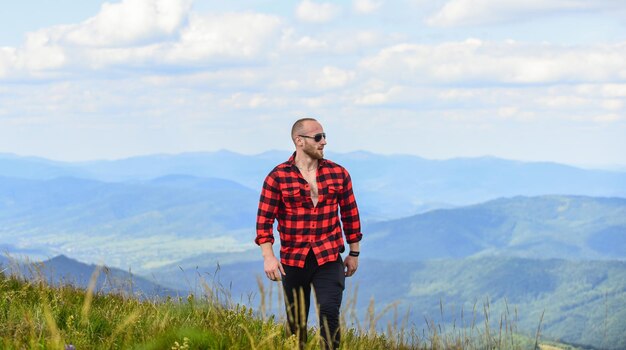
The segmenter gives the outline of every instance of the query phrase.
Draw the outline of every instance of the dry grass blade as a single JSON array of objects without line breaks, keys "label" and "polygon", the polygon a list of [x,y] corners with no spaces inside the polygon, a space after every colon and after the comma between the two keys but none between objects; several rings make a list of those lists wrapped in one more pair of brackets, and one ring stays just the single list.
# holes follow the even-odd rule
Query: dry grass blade
[{"label": "dry grass blade", "polygon": [[249,340],[250,344],[250,349],[255,350],[258,348],[255,345],[254,338],[248,329],[244,324],[239,324],[238,327],[242,328],[246,334]]},{"label": "dry grass blade", "polygon": [[90,278],[89,284],[85,294],[85,299],[81,311],[81,320],[83,324],[88,324],[88,317],[91,306],[93,299],[94,291],[96,287],[98,278],[102,269],[102,265],[98,265],[94,270]]},{"label": "dry grass blade", "polygon": [[540,336],[540,331],[545,311],[546,310],[542,311],[541,317],[537,329],[535,340],[534,348],[535,350],[539,349],[539,344],[538,344]]},{"label": "dry grass blade", "polygon": [[124,321],[117,326],[111,335],[109,339],[109,344],[108,348],[113,348],[112,344],[117,338],[119,334],[126,330],[128,326],[135,322],[139,317],[141,312],[140,310],[134,310]]},{"label": "dry grass blade", "polygon": [[260,294],[260,310],[261,316],[264,322],[267,318],[266,301],[266,294],[262,278],[258,276],[255,278],[257,279],[257,283]]},{"label": "dry grass blade", "polygon": [[55,349],[62,349],[62,342],[60,332],[55,321],[49,306],[46,300],[42,297],[42,303],[45,320],[48,328],[51,334],[52,342],[52,347]]}]

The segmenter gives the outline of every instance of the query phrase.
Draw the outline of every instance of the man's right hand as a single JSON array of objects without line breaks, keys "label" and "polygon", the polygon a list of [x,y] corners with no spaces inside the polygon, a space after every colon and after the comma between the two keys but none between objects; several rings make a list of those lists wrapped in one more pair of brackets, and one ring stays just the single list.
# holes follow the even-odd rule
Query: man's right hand
[{"label": "man's right hand", "polygon": [[277,281],[281,280],[281,274],[286,275],[284,270],[278,259],[274,256],[269,256],[264,259],[264,270],[268,278],[273,281]]}]

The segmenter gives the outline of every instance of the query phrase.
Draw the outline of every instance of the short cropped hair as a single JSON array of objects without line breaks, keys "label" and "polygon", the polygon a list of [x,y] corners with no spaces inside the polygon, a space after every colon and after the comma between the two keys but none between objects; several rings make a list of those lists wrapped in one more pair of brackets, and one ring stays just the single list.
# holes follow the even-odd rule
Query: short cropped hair
[{"label": "short cropped hair", "polygon": [[313,118],[308,117],[306,118],[302,118],[298,120],[294,123],[292,127],[291,134],[292,140],[296,140],[295,139],[298,135],[302,133],[302,129],[304,128],[304,123],[308,121],[318,122],[317,121],[317,120]]}]

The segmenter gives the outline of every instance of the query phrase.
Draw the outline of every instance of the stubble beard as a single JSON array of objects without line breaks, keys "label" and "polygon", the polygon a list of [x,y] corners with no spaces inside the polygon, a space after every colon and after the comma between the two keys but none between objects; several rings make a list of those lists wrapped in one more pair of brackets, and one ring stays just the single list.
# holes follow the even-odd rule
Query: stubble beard
[{"label": "stubble beard", "polygon": [[318,149],[317,146],[310,147],[312,148],[305,147],[303,151],[306,154],[313,159],[319,160],[323,159],[324,153],[323,154],[323,149],[321,150]]}]

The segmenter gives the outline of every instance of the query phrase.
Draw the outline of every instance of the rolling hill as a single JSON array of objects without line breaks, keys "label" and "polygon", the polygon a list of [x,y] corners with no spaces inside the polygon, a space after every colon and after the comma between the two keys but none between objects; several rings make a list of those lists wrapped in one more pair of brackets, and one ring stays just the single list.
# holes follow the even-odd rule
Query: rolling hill
[{"label": "rolling hill", "polygon": [[109,267],[83,263],[62,255],[40,262],[24,261],[0,255],[0,270],[7,275],[14,275],[29,280],[43,280],[52,285],[72,285],[86,290],[94,273],[97,269],[97,278],[94,291],[98,292],[123,294],[141,298],[149,298],[181,295],[186,296],[188,292],[177,288],[169,288],[127,271]]},{"label": "rolling hill", "polygon": [[537,258],[592,259],[626,259],[626,198],[600,198],[576,196],[540,196],[504,198],[469,206],[451,209],[441,209],[405,218],[367,225],[363,245],[368,254],[378,259],[403,261],[454,258],[485,255],[511,256]]},{"label": "rolling hill", "polygon": [[359,279],[353,282],[359,285],[360,297],[367,300],[371,297],[383,305],[399,300],[404,309],[411,308],[412,321],[425,327],[422,320],[427,319],[446,323],[447,327],[469,325],[476,316],[475,322],[484,322],[484,310],[488,308],[494,332],[504,316],[523,333],[532,336],[540,324],[541,315],[545,312],[541,326],[543,336],[568,343],[607,349],[622,349],[626,347],[626,293],[626,261],[569,261],[557,259],[544,260],[502,257],[484,257],[409,263],[393,263],[381,261],[362,261]]},{"label": "rolling hill", "polygon": [[242,242],[247,241],[250,246],[249,227],[254,226],[258,194],[254,191],[229,180],[196,178],[185,175],[172,175],[151,180],[121,183],[111,183],[93,180],[70,178],[57,178],[49,180],[32,180],[8,178],[0,178],[0,242],[14,253],[25,253],[37,251],[39,259],[66,253],[83,261],[103,260],[112,266],[131,267],[136,270],[148,265],[160,264],[209,251],[241,250]]}]

